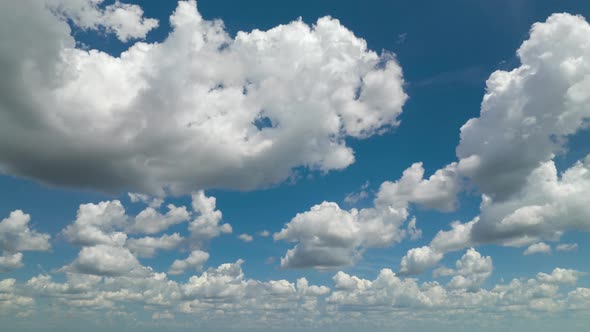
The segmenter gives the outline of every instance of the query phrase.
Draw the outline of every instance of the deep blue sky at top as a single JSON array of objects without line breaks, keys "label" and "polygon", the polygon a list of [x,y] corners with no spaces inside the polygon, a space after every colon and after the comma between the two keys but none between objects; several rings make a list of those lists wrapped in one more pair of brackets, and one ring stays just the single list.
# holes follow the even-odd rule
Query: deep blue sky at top
[{"label": "deep blue sky at top", "polygon": [[[211,259],[208,266],[243,258],[248,262],[244,267],[248,276],[254,278],[295,278],[301,272],[277,270],[277,264],[264,264],[268,257],[280,258],[290,246],[282,243],[273,243],[271,238],[257,238],[252,244],[244,244],[234,237],[243,232],[251,234],[263,230],[277,231],[297,213],[325,200],[341,203],[347,193],[357,190],[366,180],[370,181],[370,189],[376,190],[382,181],[399,179],[403,170],[415,162],[423,161],[428,174],[454,160],[461,124],[478,114],[486,79],[496,69],[510,69],[518,65],[515,51],[526,37],[532,23],[545,20],[552,12],[567,12],[590,17],[590,2],[583,0],[446,0],[365,1],[319,0],[281,1],[271,0],[198,0],[198,8],[205,19],[222,19],[232,37],[237,31],[264,30],[299,18],[311,25],[320,17],[327,15],[337,18],[357,36],[366,39],[369,48],[376,51],[387,50],[395,53],[404,71],[406,90],[410,98],[401,117],[402,125],[390,133],[360,141],[352,140],[348,142],[356,153],[356,163],[343,171],[323,174],[300,172],[301,178],[294,184],[286,184],[270,189],[244,193],[212,190],[207,193],[217,197],[218,207],[224,212],[224,220],[234,226],[234,234],[215,239],[210,247]],[[131,215],[144,207],[130,204],[124,193],[117,197],[73,190],[50,188],[25,180],[0,176],[0,220],[11,211],[19,208],[32,215],[35,228],[55,234],[74,219],[78,204],[116,198],[122,200]],[[458,212],[444,215],[415,210],[419,225],[424,231],[422,242],[428,242],[437,230],[443,228],[453,219],[470,220],[477,212],[478,196],[464,198]],[[408,248],[418,244],[409,242],[388,250],[377,250],[366,254],[367,260],[353,269],[358,275],[374,277],[375,269],[389,266],[396,269],[399,261]],[[52,268],[68,264],[78,252],[62,241],[54,245],[54,250],[64,255],[37,253],[26,254],[26,270],[16,271],[13,275],[33,275],[39,273],[34,268],[36,262]],[[142,4],[146,17],[159,18],[160,26],[148,35],[148,42],[162,41],[170,30],[168,18],[176,6],[177,0],[125,1]],[[77,31],[76,38],[94,48],[117,55],[129,46],[108,35],[104,36]],[[529,257],[525,265],[553,269],[555,262],[546,262],[544,257]],[[148,263],[166,270],[170,262],[164,253]],[[481,253],[511,256],[516,252],[501,248],[483,249]],[[500,271],[504,265],[521,264],[518,257],[494,261]],[[167,199],[174,204],[189,204],[189,197]],[[581,157],[574,142],[570,160]],[[315,273],[320,281],[333,275]],[[528,270],[524,265],[521,270],[509,271],[517,275]],[[587,133],[576,140],[589,139]],[[371,199],[358,203],[364,207]],[[561,260],[567,268],[568,257]],[[572,235],[571,241],[583,241]],[[449,254],[448,262],[457,258]]]}]

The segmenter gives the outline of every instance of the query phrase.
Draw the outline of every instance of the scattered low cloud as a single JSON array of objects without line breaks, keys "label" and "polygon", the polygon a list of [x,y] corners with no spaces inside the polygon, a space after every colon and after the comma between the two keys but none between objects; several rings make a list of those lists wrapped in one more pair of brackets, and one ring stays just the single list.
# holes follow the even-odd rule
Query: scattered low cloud
[{"label": "scattered low cloud", "polygon": [[[289,250],[281,260],[281,266],[285,268],[302,268],[329,269],[353,265],[361,256],[362,251],[368,248],[387,247],[398,243],[408,236],[413,239],[421,237],[421,232],[416,226],[416,218],[409,219],[411,203],[426,208],[444,211],[452,211],[456,206],[456,196],[461,187],[461,182],[455,171],[457,165],[451,164],[436,172],[428,178],[424,178],[424,169],[421,163],[416,163],[404,171],[401,178],[394,182],[387,181],[382,183],[371,208],[343,210],[336,202],[323,202],[302,213],[297,214],[280,232],[274,234],[274,239],[296,243],[295,247]],[[402,228],[407,221],[407,228]]]},{"label": "scattered low cloud", "polygon": [[245,233],[238,235],[238,238],[244,242],[251,242],[253,241],[253,237],[250,235]]},{"label": "scattered low cloud", "polygon": [[206,252],[199,250],[193,250],[190,254],[186,259],[182,260],[175,260],[169,270],[168,273],[172,275],[176,275],[184,273],[189,269],[200,271],[207,260],[209,259],[210,255]]},{"label": "scattered low cloud", "polygon": [[8,217],[0,221],[0,272],[7,272],[24,267],[22,251],[49,251],[51,247],[49,240],[51,235],[38,232],[30,227],[31,216],[20,210],[15,210],[10,213]]},{"label": "scattered low cloud", "polygon": [[558,244],[556,247],[556,251],[561,252],[568,252],[575,251],[578,249],[578,245],[577,243],[574,243],[570,244]]},{"label": "scattered low cloud", "polygon": [[173,250],[178,248],[184,243],[185,239],[178,233],[174,233],[170,235],[166,234],[159,237],[152,237],[134,238],[126,240],[126,246],[135,254],[140,257],[153,257],[158,250]]},{"label": "scattered low cloud", "polygon": [[420,274],[426,271],[426,269],[430,268],[438,264],[443,257],[443,254],[435,250],[428,246],[424,246],[422,247],[410,249],[407,253],[402,259],[400,263],[400,273],[406,275]]},{"label": "scattered low cloud", "polygon": [[553,251],[552,250],[551,246],[543,242],[539,242],[531,245],[523,252],[524,255],[543,254],[549,254]]},{"label": "scattered low cloud", "polygon": [[367,180],[361,187],[359,192],[352,192],[347,195],[344,199],[344,202],[348,204],[353,205],[367,198],[368,198],[369,194],[367,190],[370,184]]},{"label": "scattered low cloud", "polygon": [[129,275],[139,270],[141,266],[138,260],[127,248],[102,244],[98,245],[83,247],[79,253],[77,258],[71,265],[66,267],[63,271],[69,271],[79,273],[101,276],[118,276]]}]

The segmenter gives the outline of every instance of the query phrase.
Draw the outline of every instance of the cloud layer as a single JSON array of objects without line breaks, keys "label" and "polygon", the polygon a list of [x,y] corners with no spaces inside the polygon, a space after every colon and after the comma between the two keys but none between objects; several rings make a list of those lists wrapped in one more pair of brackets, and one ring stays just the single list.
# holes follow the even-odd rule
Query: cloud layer
[{"label": "cloud layer", "polygon": [[[162,319],[173,319],[182,326],[196,320],[203,324],[226,328],[237,327],[262,328],[279,324],[309,328],[345,324],[357,325],[370,324],[376,328],[384,328],[401,319],[411,327],[415,319],[426,325],[444,324],[449,319],[461,319],[469,326],[483,323],[502,328],[502,320],[489,320],[491,314],[496,318],[540,319],[544,316],[554,317],[559,313],[588,310],[590,305],[589,289],[580,287],[571,289],[584,274],[574,270],[557,268],[548,273],[538,273],[535,277],[516,279],[487,288],[482,288],[478,285],[490,275],[491,260],[470,249],[457,263],[457,269],[450,272],[456,276],[446,285],[435,281],[422,283],[413,278],[402,278],[389,269],[382,269],[373,281],[342,272],[334,273],[330,287],[312,285],[303,277],[293,282],[282,280],[261,281],[247,278],[242,270],[243,260],[212,267],[183,281],[170,280],[166,274],[145,269],[146,274],[133,276],[119,275],[97,276],[81,271],[67,273],[63,282],[57,281],[49,274],[39,274],[19,284],[15,279],[0,280],[0,307],[3,313],[45,314],[34,305],[41,296],[57,310],[74,316],[76,321],[106,319],[108,325],[110,315],[117,311],[124,315],[118,326],[133,326],[133,320],[146,310],[153,321],[142,322],[143,327],[160,326]],[[139,304],[140,311],[134,310],[130,303]]]}]

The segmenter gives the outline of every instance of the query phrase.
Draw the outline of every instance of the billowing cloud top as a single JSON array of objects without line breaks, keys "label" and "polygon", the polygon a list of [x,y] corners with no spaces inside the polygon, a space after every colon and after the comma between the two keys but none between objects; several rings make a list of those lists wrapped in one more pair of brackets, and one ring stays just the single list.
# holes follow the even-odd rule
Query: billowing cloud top
[{"label": "billowing cloud top", "polygon": [[353,150],[345,144],[345,137],[367,138],[395,126],[407,97],[403,90],[402,70],[391,53],[379,54],[367,49],[367,44],[333,18],[323,17],[312,27],[299,20],[264,31],[240,32],[233,39],[224,29],[223,22],[203,20],[194,1],[181,1],[170,19],[172,31],[162,43],[137,42],[118,57],[94,49],[88,50],[77,48],[67,20],[82,29],[99,29],[114,33],[123,41],[144,37],[158,22],[144,17],[139,6],[116,3],[101,9],[96,5],[102,1],[77,0],[2,2],[0,12],[13,13],[0,20],[0,34],[14,33],[18,36],[2,36],[2,40],[16,40],[10,46],[0,48],[1,68],[5,78],[0,94],[0,172],[36,179],[47,183],[117,192],[125,189],[153,193],[183,193],[206,188],[253,189],[278,183],[288,178],[296,167],[324,171],[343,169],[354,162]]},{"label": "billowing cloud top", "polygon": [[[517,51],[521,65],[510,71],[498,70],[489,77],[480,116],[466,122],[461,129],[461,140],[457,150],[458,161],[456,171],[476,186],[482,195],[479,215],[465,223],[453,222],[449,231],[439,231],[428,246],[409,250],[401,262],[411,272],[421,272],[436,265],[446,252],[486,243],[528,248],[524,250],[523,255],[552,253],[552,247],[543,241],[557,241],[568,231],[590,231],[590,155],[581,158],[568,167],[558,171],[556,159],[567,152],[570,138],[588,128],[590,116],[590,48],[587,41],[590,35],[590,25],[583,17],[566,14],[553,14],[545,22],[533,24],[529,37]],[[577,244],[563,244],[556,247],[557,251],[576,250]]]},{"label": "billowing cloud top", "polygon": [[524,186],[527,178],[535,169],[564,151],[568,137],[587,127],[590,116],[590,49],[586,41],[590,32],[590,27],[583,17],[566,14],[554,14],[546,22],[533,25],[529,39],[523,43],[517,53],[522,65],[511,71],[496,71],[488,79],[486,93],[483,100],[480,117],[469,120],[461,129],[461,141],[457,149],[460,169],[478,185],[482,192],[497,200],[504,200]]}]

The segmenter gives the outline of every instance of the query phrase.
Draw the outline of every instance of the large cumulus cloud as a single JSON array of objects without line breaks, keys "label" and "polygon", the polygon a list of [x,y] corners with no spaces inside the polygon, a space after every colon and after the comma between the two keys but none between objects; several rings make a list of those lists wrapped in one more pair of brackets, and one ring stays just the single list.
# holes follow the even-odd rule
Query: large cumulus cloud
[{"label": "large cumulus cloud", "polygon": [[[489,78],[479,117],[469,120],[461,129],[461,140],[457,150],[458,162],[457,171],[474,183],[482,195],[479,215],[467,223],[453,222],[450,230],[438,232],[427,248],[438,254],[480,244],[489,243],[520,247],[532,245],[527,252],[539,251],[539,241],[558,241],[566,231],[590,231],[590,154],[560,172],[556,164],[556,158],[567,153],[569,138],[587,129],[590,117],[590,47],[587,41],[590,37],[590,25],[583,17],[566,14],[553,14],[545,22],[533,24],[529,37],[516,52],[522,65],[510,71],[496,71]],[[590,152],[583,144],[580,151]],[[545,244],[544,253],[551,249]],[[438,262],[433,260],[430,268]]]},{"label": "large cumulus cloud", "polygon": [[525,183],[528,176],[537,168],[567,149],[567,138],[588,127],[590,114],[590,49],[586,41],[590,35],[590,26],[583,17],[566,14],[553,14],[546,22],[534,24],[529,37],[516,52],[522,64],[511,71],[496,71],[489,78],[479,117],[469,120],[461,129],[461,141],[457,149],[460,169],[474,181],[482,192],[498,201],[507,199],[519,191]]},{"label": "large cumulus cloud", "polygon": [[96,29],[114,33],[123,41],[144,37],[158,22],[142,16],[141,8],[117,2],[104,8],[95,0],[46,0],[36,1],[4,2],[0,4],[2,40],[11,40],[10,47],[0,47],[0,65],[7,79],[0,84],[0,172],[35,179],[51,184],[88,188],[114,192],[126,189],[154,193],[164,190],[179,193],[210,187],[238,189],[252,189],[278,183],[290,177],[294,168],[303,167],[324,172],[345,168],[355,161],[353,151],[345,142],[346,137],[365,138],[398,125],[398,116],[407,97],[403,90],[402,72],[394,57],[386,51],[380,55],[368,49],[365,41],[357,37],[335,19],[324,17],[311,26],[299,20],[264,31],[239,32],[234,38],[225,31],[222,20],[203,20],[194,1],[181,1],[170,19],[173,31],[160,43],[136,42],[118,57],[100,51],[77,48],[66,20],[84,29]]}]

